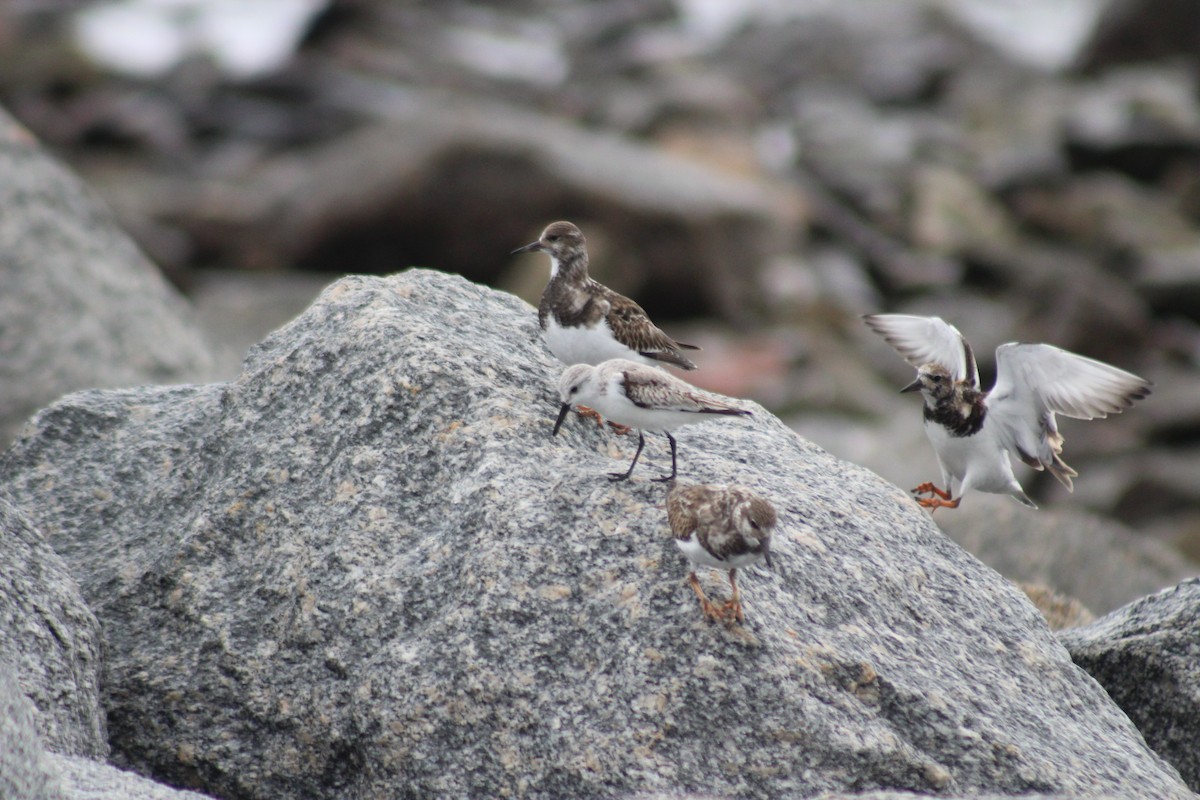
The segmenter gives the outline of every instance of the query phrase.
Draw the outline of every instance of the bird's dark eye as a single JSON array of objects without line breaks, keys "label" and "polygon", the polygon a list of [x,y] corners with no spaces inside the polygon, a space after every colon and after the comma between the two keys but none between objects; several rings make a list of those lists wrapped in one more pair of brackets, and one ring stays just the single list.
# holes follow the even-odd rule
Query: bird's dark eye
[{"label": "bird's dark eye", "polygon": [[943,380],[943,376],[937,375],[933,375],[929,378],[935,383],[941,383]]},{"label": "bird's dark eye", "polygon": [[760,527],[758,523],[752,519],[750,521],[750,526],[755,530],[760,530]]},{"label": "bird's dark eye", "polygon": [[552,235],[547,236],[548,241],[553,241],[551,242],[558,241],[560,237],[560,236],[556,234]]},{"label": "bird's dark eye", "polygon": [[572,395],[577,394],[578,390],[578,386],[572,386],[569,393]]}]

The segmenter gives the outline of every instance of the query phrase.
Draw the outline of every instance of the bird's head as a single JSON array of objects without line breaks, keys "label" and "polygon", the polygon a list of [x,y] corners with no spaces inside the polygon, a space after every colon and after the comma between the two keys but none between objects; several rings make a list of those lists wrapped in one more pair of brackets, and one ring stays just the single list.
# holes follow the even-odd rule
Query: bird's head
[{"label": "bird's head", "polygon": [[578,364],[568,367],[560,376],[558,388],[562,405],[552,435],[556,435],[571,407],[577,403],[586,402],[583,398],[590,394],[595,372],[594,367],[586,364]]},{"label": "bird's head", "polygon": [[929,405],[936,405],[953,397],[956,390],[956,384],[949,370],[941,364],[935,363],[927,363],[918,368],[917,378],[910,384],[904,387],[900,392],[920,391]]},{"label": "bird's head", "polygon": [[736,514],[738,530],[748,542],[756,543],[768,566],[771,566],[770,551],[771,538],[777,522],[777,515],[771,503],[760,497],[755,496],[742,503]]},{"label": "bird's head", "polygon": [[575,262],[582,256],[586,256],[586,241],[582,232],[575,224],[565,221],[558,221],[547,226],[538,240],[513,251],[512,254],[532,252],[543,252],[550,256],[552,275],[556,274],[561,264]]}]

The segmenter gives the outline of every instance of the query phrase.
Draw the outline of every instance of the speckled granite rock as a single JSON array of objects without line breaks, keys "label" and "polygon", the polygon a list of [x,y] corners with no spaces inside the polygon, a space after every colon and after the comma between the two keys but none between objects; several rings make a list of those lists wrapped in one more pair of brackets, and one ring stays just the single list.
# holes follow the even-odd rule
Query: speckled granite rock
[{"label": "speckled granite rock", "polygon": [[35,725],[47,747],[60,753],[104,758],[108,753],[103,709],[100,705],[101,636],[98,622],[85,604],[77,584],[60,557],[54,553],[20,510],[0,497],[0,664],[10,669],[23,694],[34,704]]},{"label": "speckled granite rock", "polygon": [[57,800],[64,797],[58,776],[37,730],[36,711],[16,680],[16,675],[7,664],[0,664],[0,797],[34,800]]},{"label": "speckled granite rock", "polygon": [[1077,663],[1087,670],[1140,728],[1148,744],[1174,765],[1193,790],[1200,791],[1200,579],[1191,579],[1179,585],[1134,602],[1084,627],[1063,631],[1058,635]]},{"label": "speckled granite rock", "polygon": [[111,387],[211,379],[212,357],[184,302],[79,181],[45,153],[27,131],[0,110],[0,251],[0,314],[5,330],[0,386],[0,443],[10,440],[18,427],[38,408],[70,391],[96,386]]},{"label": "speckled granite rock", "polygon": [[0,664],[0,798],[7,800],[203,800],[206,796],[193,792],[173,789],[99,761],[48,751],[37,729],[37,712],[6,664]]},{"label": "speckled granite rock", "polygon": [[1043,792],[1185,797],[1191,794],[1093,680],[1075,666],[1020,591],[952,543],[894,486],[807,443],[758,407],[754,417],[680,430],[680,474],[688,481],[737,481],[773,499],[780,516],[771,571],[748,569],[740,580],[748,624],[731,630],[705,623],[684,580],[687,568],[667,533],[663,487],[646,478],[666,464],[666,445],[654,436],[634,481],[613,486],[602,474],[630,457],[632,441],[575,418],[551,439],[558,366],[544,350],[528,304],[434,271],[412,271],[390,279],[349,278],[331,286],[305,314],[251,351],[241,376],[230,384],[79,393],[45,410],[0,461],[0,476],[76,573],[108,636],[107,702],[114,753],[140,771],[221,795],[280,798],[451,796],[605,797],[660,791],[763,798],[879,788],[950,794]]},{"label": "speckled granite rock", "polygon": [[48,758],[50,765],[59,773],[64,800],[163,800],[210,800],[210,796],[193,791],[173,788],[111,765],[80,757],[50,754]]}]

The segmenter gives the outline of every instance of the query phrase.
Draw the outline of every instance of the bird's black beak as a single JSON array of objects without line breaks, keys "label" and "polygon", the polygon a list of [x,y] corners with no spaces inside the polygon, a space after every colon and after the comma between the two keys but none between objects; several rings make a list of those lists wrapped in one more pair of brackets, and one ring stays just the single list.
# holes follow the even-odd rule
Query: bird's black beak
[{"label": "bird's black beak", "polygon": [[921,383],[919,378],[911,383],[900,390],[900,393],[908,393],[920,390],[921,388]]},{"label": "bird's black beak", "polygon": [[770,553],[769,541],[763,543],[762,549],[765,562],[768,568],[772,567],[772,563]]},{"label": "bird's black beak", "polygon": [[520,254],[530,252],[541,251],[543,248],[539,240],[511,251],[510,255]]},{"label": "bird's black beak", "polygon": [[563,403],[562,405],[552,432],[552,436],[556,436],[566,416],[571,409],[571,405],[568,403]]}]

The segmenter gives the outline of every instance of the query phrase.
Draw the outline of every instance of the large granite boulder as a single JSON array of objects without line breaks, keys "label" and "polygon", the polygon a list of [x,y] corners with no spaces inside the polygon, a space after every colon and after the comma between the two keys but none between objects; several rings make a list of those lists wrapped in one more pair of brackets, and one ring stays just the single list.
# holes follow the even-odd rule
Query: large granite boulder
[{"label": "large granite boulder", "polygon": [[0,497],[0,671],[10,673],[33,707],[35,726],[46,746],[57,753],[104,758],[108,753],[104,714],[100,702],[101,634],[98,622],[83,600],[77,584],[60,557],[54,553],[20,510]]},{"label": "large granite boulder", "polygon": [[945,537],[901,490],[801,439],[758,406],[754,418],[703,424],[678,432],[682,480],[740,482],[773,499],[780,516],[773,570],[749,569],[741,577],[747,624],[731,628],[706,623],[684,581],[688,568],[667,534],[663,486],[648,479],[666,466],[666,444],[654,436],[632,481],[613,485],[603,475],[632,456],[632,440],[579,419],[551,438],[558,365],[541,345],[532,308],[514,298],[439,273],[415,270],[388,279],[351,277],[330,286],[306,313],[250,351],[241,376],[228,384],[79,393],[45,409],[0,461],[0,477],[70,565],[107,633],[106,691],[113,753],[141,773],[226,796],[273,798],[452,796],[600,797],[662,792],[749,797],[801,796],[849,790],[900,789],[933,794],[1044,793],[1187,797],[1192,794],[1093,680],[1075,666],[1021,592]]},{"label": "large granite boulder", "polygon": [[1200,579],[1191,579],[1176,586],[1134,602],[1086,626],[1062,632],[1060,638],[1078,664],[1088,671],[1138,726],[1150,747],[1172,763],[1192,789],[1200,792]]},{"label": "large granite boulder", "polygon": [[69,391],[92,387],[114,387],[211,379],[212,356],[185,302],[113,221],[109,213],[77,179],[46,154],[26,130],[0,110],[0,251],[0,319],[4,320],[3,379],[0,383],[0,443],[5,443],[35,410]]}]

